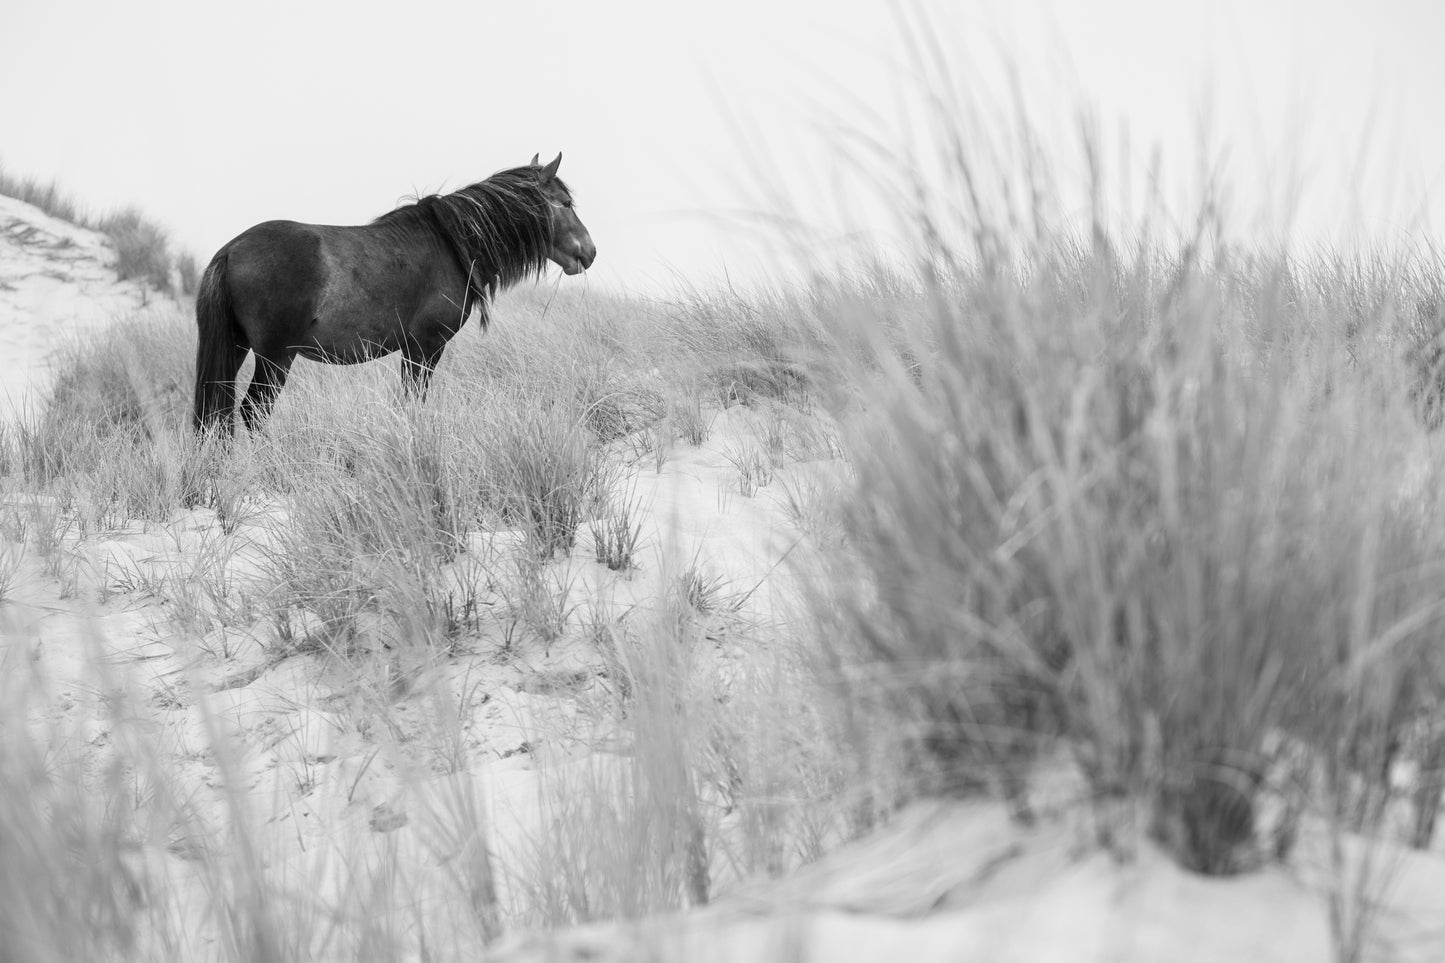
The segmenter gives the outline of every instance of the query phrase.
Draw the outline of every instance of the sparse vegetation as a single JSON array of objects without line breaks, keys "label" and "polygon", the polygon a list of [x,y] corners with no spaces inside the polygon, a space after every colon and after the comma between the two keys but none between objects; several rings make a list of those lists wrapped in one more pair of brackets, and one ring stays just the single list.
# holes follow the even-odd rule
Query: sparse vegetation
[{"label": "sparse vegetation", "polygon": [[770,455],[751,443],[745,443],[736,447],[729,447],[724,450],[724,456],[733,466],[739,493],[748,498],[753,497],[759,489],[767,486],[773,479],[775,466]]},{"label": "sparse vegetation", "polygon": [[43,182],[36,178],[19,176],[0,166],[0,193],[33,205],[49,215],[74,224],[89,226],[84,214],[74,198],[62,192],[54,180]]},{"label": "sparse vegetation", "polygon": [[195,257],[189,254],[172,256],[167,232],[132,206],[97,218],[91,215],[53,181],[43,182],[35,178],[19,176],[0,166],[0,194],[21,200],[60,220],[103,233],[109,238],[116,251],[115,271],[120,279],[141,279],[158,291],[170,293],[176,289],[178,278],[180,294],[194,295],[199,276]]}]

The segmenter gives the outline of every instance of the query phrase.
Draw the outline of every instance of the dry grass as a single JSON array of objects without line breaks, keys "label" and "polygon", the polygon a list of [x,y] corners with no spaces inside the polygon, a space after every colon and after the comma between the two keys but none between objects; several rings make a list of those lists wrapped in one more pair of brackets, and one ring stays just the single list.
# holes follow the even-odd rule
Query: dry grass
[{"label": "dry grass", "polygon": [[120,279],[141,279],[160,292],[175,292],[179,279],[179,294],[194,295],[199,274],[194,256],[187,254],[172,256],[167,232],[132,206],[97,218],[88,212],[71,196],[63,192],[54,181],[42,182],[35,178],[16,175],[0,167],[0,194],[23,201],[58,219],[106,234],[116,251],[115,271]]},{"label": "dry grass", "polygon": [[136,278],[144,280],[158,290],[169,291],[174,287],[171,275],[173,265],[167,236],[162,228],[147,220],[134,208],[127,208],[101,218],[97,223],[97,228],[109,237],[116,249],[115,269],[120,280]]}]

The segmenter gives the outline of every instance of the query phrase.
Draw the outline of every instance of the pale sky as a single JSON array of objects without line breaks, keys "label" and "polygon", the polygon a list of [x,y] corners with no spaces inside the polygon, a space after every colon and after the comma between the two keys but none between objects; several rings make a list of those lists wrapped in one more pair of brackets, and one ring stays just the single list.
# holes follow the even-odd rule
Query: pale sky
[{"label": "pale sky", "polygon": [[1392,241],[1445,226],[1445,3],[1438,0],[1168,2],[1164,0],[955,0],[733,0],[700,4],[674,0],[327,2],[296,0],[217,5],[185,0],[6,0],[0,34],[0,162],[17,173],[51,177],[97,209],[134,202],[202,260],[250,224],[275,217],[326,223],[364,223],[411,194],[459,187],[533,156],[564,152],[562,170],[600,252],[586,283],[644,291],[756,272],[756,235],[779,237],[761,216],[788,205],[826,239],[848,229],[888,232],[889,211],[868,198],[842,158],[858,156],[843,130],[901,146],[874,170],[903,162],[911,58],[899,37],[899,10],[924,10],[963,87],[984,113],[1008,114],[1003,63],[1011,63],[1062,176],[1079,183],[1076,119],[1085,107],[1095,116],[1114,164],[1110,182],[1139,183],[1156,145],[1179,183],[1194,183],[1203,117],[1212,151],[1228,155],[1235,196],[1251,213],[1240,227],[1277,230],[1285,206],[1308,238],[1361,231]]}]

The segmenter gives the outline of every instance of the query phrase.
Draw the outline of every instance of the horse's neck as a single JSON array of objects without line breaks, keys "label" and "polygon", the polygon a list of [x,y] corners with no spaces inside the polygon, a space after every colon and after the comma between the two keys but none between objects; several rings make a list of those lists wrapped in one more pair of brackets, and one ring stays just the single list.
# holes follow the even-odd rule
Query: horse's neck
[{"label": "horse's neck", "polygon": [[460,287],[468,266],[442,232],[426,217],[376,225],[384,229],[386,244],[395,256],[400,254],[398,268],[431,278],[439,277],[455,278],[456,286]]},{"label": "horse's neck", "polygon": [[435,216],[428,212],[426,218],[410,225],[411,231],[411,243],[426,247],[436,259],[440,259],[451,266],[461,277],[472,294],[484,296],[485,286],[495,270],[458,245],[440,225]]}]

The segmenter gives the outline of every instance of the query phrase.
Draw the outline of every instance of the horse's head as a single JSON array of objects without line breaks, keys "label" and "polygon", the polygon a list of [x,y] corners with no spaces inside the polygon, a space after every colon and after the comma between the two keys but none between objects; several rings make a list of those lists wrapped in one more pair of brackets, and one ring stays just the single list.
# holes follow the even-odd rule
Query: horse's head
[{"label": "horse's head", "polygon": [[552,243],[547,257],[563,269],[566,275],[575,275],[590,267],[596,256],[596,246],[574,210],[570,193],[565,184],[556,176],[561,160],[561,153],[543,168],[539,163],[539,155],[534,155],[531,164],[538,167],[541,187],[550,207],[550,229]]}]

